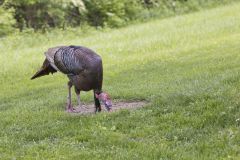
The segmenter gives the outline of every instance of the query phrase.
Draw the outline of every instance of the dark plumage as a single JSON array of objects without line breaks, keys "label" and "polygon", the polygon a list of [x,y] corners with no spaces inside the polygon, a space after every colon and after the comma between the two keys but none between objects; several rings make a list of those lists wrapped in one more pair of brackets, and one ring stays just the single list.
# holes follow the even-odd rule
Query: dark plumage
[{"label": "dark plumage", "polygon": [[50,64],[48,60],[46,58],[45,61],[44,60],[43,65],[40,70],[36,73],[35,74],[31,79],[34,79],[41,76],[48,75],[50,73],[54,74],[52,73],[57,72]]},{"label": "dark plumage", "polygon": [[[99,100],[103,102],[109,111],[111,106],[111,102],[106,105],[111,100],[105,98],[109,96],[99,96],[102,92],[103,69],[102,64],[102,60],[100,56],[93,51],[85,47],[79,46],[60,46],[58,47],[50,48],[45,54],[46,58],[41,68],[31,79],[33,79],[52,73],[52,74],[58,71],[62,72],[62,73],[67,75],[70,81],[68,83],[69,91],[68,104],[68,108],[67,106],[68,111],[74,111],[74,110],[71,104],[71,87],[74,86],[76,93],[78,97],[79,106],[80,104],[80,91],[87,91],[94,90],[94,96],[96,111],[101,111],[101,106]],[[96,97],[106,97],[101,99]],[[105,94],[107,93],[102,93]]]}]

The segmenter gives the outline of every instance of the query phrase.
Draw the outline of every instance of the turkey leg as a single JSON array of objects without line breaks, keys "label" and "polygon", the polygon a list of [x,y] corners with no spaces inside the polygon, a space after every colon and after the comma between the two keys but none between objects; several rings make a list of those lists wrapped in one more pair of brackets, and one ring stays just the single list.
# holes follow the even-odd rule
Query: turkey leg
[{"label": "turkey leg", "polygon": [[81,106],[80,95],[80,90],[78,90],[75,86],[75,92],[77,96],[78,106],[77,108],[74,108],[74,112],[81,112],[81,108],[82,110]]},{"label": "turkey leg", "polygon": [[100,112],[101,112],[101,106],[100,102],[98,98],[97,99],[95,93],[96,95],[96,93],[95,89],[93,92],[94,96],[95,106],[95,113]]},{"label": "turkey leg", "polygon": [[66,111],[69,112],[74,112],[74,109],[72,105],[71,98],[71,90],[72,84],[69,80],[68,85],[68,90],[69,96],[68,94],[67,102]]}]

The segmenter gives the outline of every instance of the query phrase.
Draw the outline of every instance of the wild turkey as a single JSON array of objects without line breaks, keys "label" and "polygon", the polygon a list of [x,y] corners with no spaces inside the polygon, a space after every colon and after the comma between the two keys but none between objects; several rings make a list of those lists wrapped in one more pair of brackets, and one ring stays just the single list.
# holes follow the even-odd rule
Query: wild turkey
[{"label": "wild turkey", "polygon": [[67,75],[70,81],[68,83],[68,91],[69,93],[67,103],[67,112],[77,112],[73,107],[71,100],[71,87],[74,86],[78,101],[80,107],[80,91],[89,91],[93,89],[96,112],[101,112],[101,107],[100,100],[104,104],[107,110],[110,111],[112,104],[110,98],[106,92],[102,92],[102,86],[103,74],[102,61],[101,57],[91,50],[85,47],[79,46],[57,46],[59,47],[50,48],[45,54],[46,58],[41,68],[31,79],[33,79],[59,71]]}]

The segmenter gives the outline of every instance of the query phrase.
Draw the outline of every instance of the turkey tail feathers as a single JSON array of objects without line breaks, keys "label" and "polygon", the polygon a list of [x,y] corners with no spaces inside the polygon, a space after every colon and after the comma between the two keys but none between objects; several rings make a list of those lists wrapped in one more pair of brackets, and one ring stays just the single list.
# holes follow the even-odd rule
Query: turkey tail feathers
[{"label": "turkey tail feathers", "polygon": [[30,78],[33,79],[46,75],[48,75],[49,73],[53,73],[52,74],[58,71],[56,70],[52,67],[47,59],[45,59],[45,60],[42,67],[41,67],[39,71],[34,74],[34,75]]}]

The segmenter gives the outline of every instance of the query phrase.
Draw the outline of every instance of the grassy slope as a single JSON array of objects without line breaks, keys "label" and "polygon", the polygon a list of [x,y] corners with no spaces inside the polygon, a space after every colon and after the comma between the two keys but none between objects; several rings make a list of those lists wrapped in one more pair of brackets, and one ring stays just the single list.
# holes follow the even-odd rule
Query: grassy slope
[{"label": "grassy slope", "polygon": [[[0,57],[1,70],[0,85],[0,159],[8,159],[16,157],[18,159],[77,159],[81,158],[98,159],[203,159],[240,159],[240,111],[239,107],[240,101],[240,58],[239,54],[240,50],[240,2],[233,5],[206,11],[148,23],[105,32],[98,32],[88,36],[81,33],[75,33],[50,34],[43,36],[37,35],[15,38],[9,37],[0,43],[1,52]],[[87,116],[74,116],[64,113],[64,108],[67,92],[66,84],[67,78],[60,74],[49,76],[33,81],[28,80],[41,64],[44,57],[42,53],[48,48],[60,44],[80,44],[94,49],[103,56],[105,73],[104,80],[104,89],[110,92],[114,99],[146,99],[153,103],[147,107],[134,111],[126,110],[110,114],[104,113]],[[82,93],[82,100],[92,102],[92,93]]]}]

